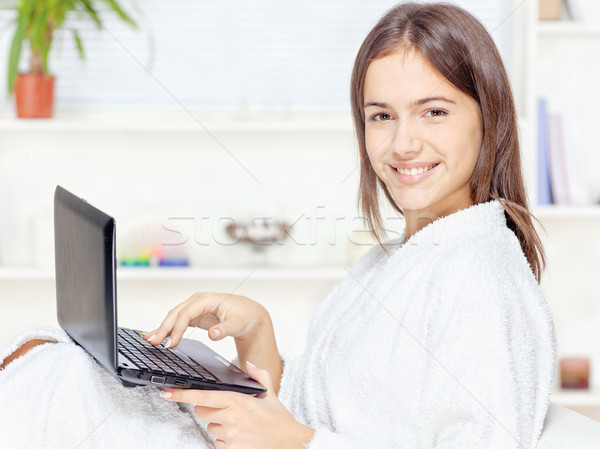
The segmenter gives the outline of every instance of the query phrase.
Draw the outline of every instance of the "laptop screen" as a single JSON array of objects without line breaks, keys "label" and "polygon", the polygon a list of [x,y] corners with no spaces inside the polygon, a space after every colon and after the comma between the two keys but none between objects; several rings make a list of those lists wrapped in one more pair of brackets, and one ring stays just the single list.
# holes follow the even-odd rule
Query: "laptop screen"
[{"label": "laptop screen", "polygon": [[115,264],[115,224],[114,219],[58,185],[55,192],[54,203],[55,266],[58,322],[71,338],[85,349],[110,372],[115,372],[117,367],[116,328],[117,324],[116,303],[116,289],[114,276]]}]

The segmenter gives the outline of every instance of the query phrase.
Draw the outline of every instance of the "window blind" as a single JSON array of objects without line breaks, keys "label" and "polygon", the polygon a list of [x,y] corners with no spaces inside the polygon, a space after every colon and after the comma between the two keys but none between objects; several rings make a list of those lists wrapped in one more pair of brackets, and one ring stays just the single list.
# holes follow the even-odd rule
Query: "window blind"
[{"label": "window blind", "polygon": [[[134,30],[118,20],[111,12],[100,9],[106,28],[99,31],[92,21],[70,16],[53,49],[50,62],[51,71],[57,76],[56,87],[57,107],[149,107],[176,108],[181,104],[191,108],[236,109],[344,110],[349,108],[348,90],[351,68],[358,48],[368,31],[395,1],[383,0],[304,0],[300,2],[286,2],[271,0],[231,0],[227,2],[188,0],[138,0],[134,2],[122,0],[122,4],[138,22],[139,28]],[[509,50],[510,29],[502,25],[513,9],[511,0],[463,0],[454,2],[466,8],[483,22],[504,54]],[[1,10],[0,21],[5,25],[0,36],[0,59],[7,61],[13,28],[5,24],[14,18],[14,11]],[[87,59],[80,62],[69,28],[75,28],[80,32]],[[1,73],[2,97],[7,105],[6,73]],[[26,70],[25,54],[20,65]]]}]

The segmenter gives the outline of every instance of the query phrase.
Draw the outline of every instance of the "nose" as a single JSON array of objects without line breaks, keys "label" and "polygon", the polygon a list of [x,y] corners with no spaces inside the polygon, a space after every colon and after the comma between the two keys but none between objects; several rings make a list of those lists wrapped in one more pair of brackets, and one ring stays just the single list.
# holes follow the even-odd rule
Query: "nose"
[{"label": "nose", "polygon": [[400,155],[408,155],[412,153],[417,153],[421,151],[423,146],[418,125],[412,115],[405,117],[397,122],[393,143],[393,148],[394,152]]}]

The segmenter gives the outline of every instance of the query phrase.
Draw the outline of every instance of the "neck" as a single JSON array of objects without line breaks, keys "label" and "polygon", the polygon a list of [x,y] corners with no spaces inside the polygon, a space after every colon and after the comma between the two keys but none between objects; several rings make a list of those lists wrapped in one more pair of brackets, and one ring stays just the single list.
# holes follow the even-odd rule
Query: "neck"
[{"label": "neck", "polygon": [[404,209],[404,214],[406,226],[406,240],[410,239],[413,235],[424,227],[441,217],[433,212],[425,209],[413,210],[408,210]]},{"label": "neck", "polygon": [[461,201],[454,202],[451,206],[441,207],[440,203],[421,209],[403,209],[406,226],[406,240],[410,239],[413,235],[426,226],[438,219],[452,214],[462,209],[465,209],[474,204],[469,198],[462,198]]}]

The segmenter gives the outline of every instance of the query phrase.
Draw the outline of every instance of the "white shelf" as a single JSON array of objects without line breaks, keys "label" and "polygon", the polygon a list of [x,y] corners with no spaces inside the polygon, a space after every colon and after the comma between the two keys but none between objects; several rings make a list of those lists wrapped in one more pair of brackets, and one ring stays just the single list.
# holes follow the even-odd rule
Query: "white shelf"
[{"label": "white shelf", "polygon": [[533,215],[542,220],[545,219],[560,219],[564,218],[571,219],[576,218],[583,219],[587,218],[592,219],[600,219],[600,205],[573,206],[559,205],[548,205],[546,206],[537,206],[532,209]]},{"label": "white shelf", "polygon": [[216,269],[188,268],[159,268],[137,267],[120,267],[117,272],[118,279],[129,281],[179,281],[242,280],[248,276],[248,280],[273,281],[338,281],[343,279],[347,273],[344,268],[328,267],[306,268],[249,267],[243,267]]},{"label": "white shelf", "polygon": [[573,21],[556,21],[552,22],[540,22],[537,26],[538,34],[542,36],[565,37],[569,36],[576,37],[596,37],[600,38],[600,24],[589,23]]},{"label": "white shelf", "polygon": [[591,390],[573,391],[560,390],[552,392],[551,400],[562,405],[575,406],[600,406],[600,391]]},{"label": "white shelf", "polygon": [[[318,281],[339,282],[346,276],[347,272],[343,267],[287,268],[261,267],[242,267],[213,269],[215,268],[161,268],[139,267],[120,267],[117,271],[117,277],[119,281],[162,281],[234,281],[247,279],[257,281],[301,281],[305,282]],[[50,269],[32,268],[0,268],[0,281],[54,281],[54,271]]]},{"label": "white shelf", "polygon": [[281,111],[242,113],[233,111],[227,112],[171,110],[167,109],[129,110],[125,109],[115,110],[82,110],[68,109],[55,111],[55,116],[50,119],[17,119],[12,108],[0,109],[0,132],[71,132],[96,131],[129,132],[265,132],[338,132],[351,133],[353,128],[350,113],[342,111],[291,112],[287,114]]}]

